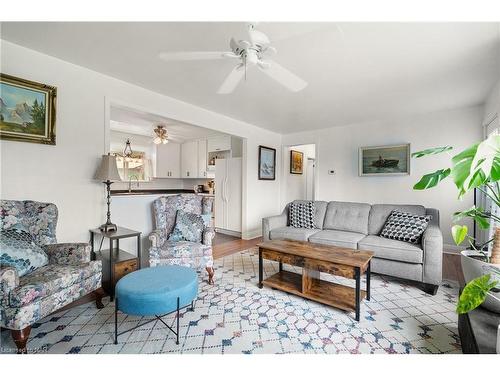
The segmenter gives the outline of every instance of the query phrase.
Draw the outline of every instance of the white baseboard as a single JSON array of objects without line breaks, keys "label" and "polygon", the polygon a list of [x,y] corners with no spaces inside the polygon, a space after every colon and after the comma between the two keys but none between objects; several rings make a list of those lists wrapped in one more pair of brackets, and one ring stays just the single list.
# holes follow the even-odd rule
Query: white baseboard
[{"label": "white baseboard", "polygon": [[242,239],[247,240],[249,240],[257,238],[262,236],[262,231],[259,227],[259,229],[257,229],[245,232],[242,233]]},{"label": "white baseboard", "polygon": [[225,229],[219,228],[215,228],[215,231],[218,233],[224,234],[230,236],[236,237],[238,238],[242,238],[242,233],[240,232],[233,231]]}]

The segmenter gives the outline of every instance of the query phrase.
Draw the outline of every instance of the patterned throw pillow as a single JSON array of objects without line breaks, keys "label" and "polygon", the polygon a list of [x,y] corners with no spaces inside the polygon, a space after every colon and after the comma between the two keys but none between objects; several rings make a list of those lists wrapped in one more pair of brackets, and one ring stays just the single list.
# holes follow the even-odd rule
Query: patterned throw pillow
[{"label": "patterned throw pillow", "polygon": [[12,229],[10,230],[2,230],[0,233],[0,266],[2,267],[11,266],[16,268],[20,277],[25,275],[39,268],[48,264],[48,255],[37,245],[36,245],[31,235],[25,231]]},{"label": "patterned throw pillow", "polygon": [[392,211],[385,224],[380,235],[382,237],[417,244],[421,242],[421,237],[427,226],[432,216],[421,216],[395,210]]},{"label": "patterned throw pillow", "polygon": [[315,205],[313,201],[307,202],[292,202],[289,206],[289,218],[290,226],[297,228],[306,228],[311,229],[315,228],[314,220],[315,218]]},{"label": "patterned throw pillow", "polygon": [[185,241],[201,243],[204,229],[209,226],[211,218],[211,214],[206,214],[202,215],[185,212],[181,210],[178,210],[176,216],[176,222],[174,228],[169,237],[169,241]]}]

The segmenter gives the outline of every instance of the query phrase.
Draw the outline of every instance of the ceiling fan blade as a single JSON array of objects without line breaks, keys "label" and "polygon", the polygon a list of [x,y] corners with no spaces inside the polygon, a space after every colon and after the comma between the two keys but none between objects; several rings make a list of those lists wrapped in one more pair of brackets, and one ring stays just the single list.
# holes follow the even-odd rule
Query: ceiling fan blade
[{"label": "ceiling fan blade", "polygon": [[226,52],[212,51],[194,51],[192,52],[168,52],[160,53],[159,57],[165,61],[187,61],[204,60],[208,60],[223,59]]},{"label": "ceiling fan blade", "polygon": [[245,68],[243,64],[239,64],[232,70],[220,87],[217,92],[219,94],[228,94],[234,91],[234,90],[243,77],[245,73]]},{"label": "ceiling fan blade", "polygon": [[308,83],[303,80],[288,70],[277,63],[273,61],[265,62],[263,64],[258,64],[260,70],[290,90],[294,92],[298,92],[306,87]]}]

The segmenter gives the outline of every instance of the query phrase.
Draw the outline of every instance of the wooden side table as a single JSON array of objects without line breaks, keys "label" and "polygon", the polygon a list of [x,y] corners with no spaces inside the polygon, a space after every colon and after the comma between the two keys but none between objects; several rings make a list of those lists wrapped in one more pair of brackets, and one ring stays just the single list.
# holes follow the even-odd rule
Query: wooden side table
[{"label": "wooden side table", "polygon": [[[121,227],[117,227],[117,231],[103,232],[98,228],[90,230],[90,240],[92,252],[92,258],[95,260],[101,260],[103,267],[103,287],[109,294],[112,302],[114,298],[114,289],[117,282],[120,278],[133,271],[141,268],[141,232]],[[132,238],[137,236],[137,256],[120,249],[120,239]],[[94,241],[96,236],[101,236],[101,246],[96,254]],[[103,239],[109,239],[109,249],[101,250]]]}]

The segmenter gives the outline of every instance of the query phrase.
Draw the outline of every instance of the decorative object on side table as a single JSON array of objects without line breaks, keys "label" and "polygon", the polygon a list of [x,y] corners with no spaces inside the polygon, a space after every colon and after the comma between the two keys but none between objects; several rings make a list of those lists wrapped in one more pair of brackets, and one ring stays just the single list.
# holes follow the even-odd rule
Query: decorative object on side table
[{"label": "decorative object on side table", "polygon": [[[102,282],[104,289],[110,296],[113,301],[115,286],[119,279],[129,273],[141,268],[141,232],[121,227],[117,227],[116,231],[103,232],[98,228],[90,230],[90,241],[92,253],[94,258],[102,261],[103,268],[102,277]],[[137,256],[120,249],[120,239],[137,237]],[[95,236],[101,236],[101,244],[98,251],[95,253]],[[109,239],[109,249],[101,249],[104,238]]]},{"label": "decorative object on side table", "polygon": [[386,146],[364,147],[359,148],[359,176],[385,176],[410,175],[410,144],[402,144],[400,145]]},{"label": "decorative object on side table", "polygon": [[39,143],[51,145],[56,145],[55,121],[56,117],[56,102],[57,90],[55,87],[31,81],[0,73],[0,91],[1,95],[0,100],[1,104],[0,113],[0,138],[8,140]]},{"label": "decorative object on side table", "polygon": [[259,146],[258,177],[259,180],[275,180],[276,166],[276,149],[264,146]]},{"label": "decorative object on side table", "polygon": [[116,162],[116,156],[110,154],[106,155],[102,155],[102,158],[99,167],[96,172],[94,178],[96,180],[102,181],[106,185],[107,191],[107,218],[106,223],[100,226],[100,230],[104,232],[113,231],[117,231],[117,226],[111,222],[110,205],[111,201],[110,194],[110,186],[113,182],[117,181],[121,181]]},{"label": "decorative object on side table", "polygon": [[[498,214],[500,203],[500,135],[493,134],[482,142],[471,146],[453,157],[449,168],[443,169],[424,175],[414,187],[417,191],[434,187],[441,181],[451,175],[458,191],[459,200],[468,192],[477,189],[487,196],[492,202],[490,211],[474,206],[466,210],[454,213],[454,222],[467,218],[473,218],[480,228],[487,229],[492,225],[496,226],[500,224],[500,218]],[[457,307],[457,313],[463,314],[476,308],[481,304],[487,309],[500,313],[500,242],[500,228],[495,229],[493,238],[482,244],[478,244],[474,238],[468,234],[468,227],[464,225],[454,225],[451,230],[454,241],[458,246],[467,239],[472,250],[462,251],[461,255],[462,267],[467,284],[461,294]],[[452,147],[445,146],[417,152],[411,155],[416,158],[452,151]],[[490,251],[489,245],[494,241]]]},{"label": "decorative object on side table", "polygon": [[303,160],[304,154],[301,152],[295,150],[291,150],[290,155],[290,173],[293,174],[303,174]]}]

